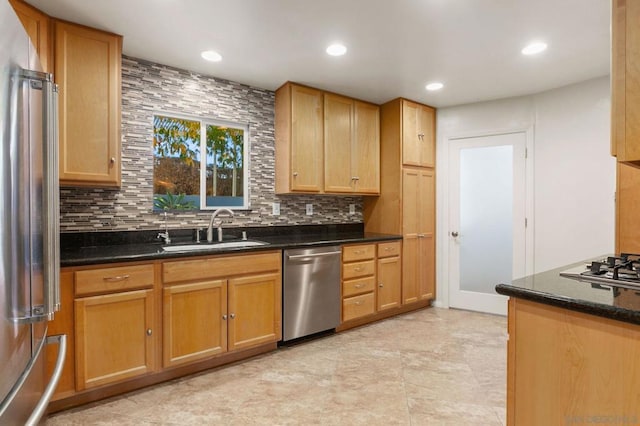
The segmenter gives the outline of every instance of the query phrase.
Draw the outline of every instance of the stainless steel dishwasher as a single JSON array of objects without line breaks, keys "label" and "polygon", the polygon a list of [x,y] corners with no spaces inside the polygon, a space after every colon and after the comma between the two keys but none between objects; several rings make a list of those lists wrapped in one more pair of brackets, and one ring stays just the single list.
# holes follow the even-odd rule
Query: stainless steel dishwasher
[{"label": "stainless steel dishwasher", "polygon": [[341,251],[340,246],[330,246],[317,248],[285,250],[283,264],[283,341],[287,341],[323,331],[333,329],[340,324],[340,281]]}]

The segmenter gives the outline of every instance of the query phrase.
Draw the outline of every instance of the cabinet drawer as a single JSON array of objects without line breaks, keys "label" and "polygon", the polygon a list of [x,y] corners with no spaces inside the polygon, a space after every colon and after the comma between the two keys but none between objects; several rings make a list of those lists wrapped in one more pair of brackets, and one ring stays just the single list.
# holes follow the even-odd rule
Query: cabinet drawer
[{"label": "cabinet drawer", "polygon": [[348,262],[361,260],[372,259],[375,257],[375,247],[374,243],[369,245],[365,245],[343,246],[343,262]]},{"label": "cabinet drawer", "polygon": [[396,256],[400,255],[401,247],[401,241],[395,241],[393,242],[383,243],[379,243],[378,246],[377,254],[379,258],[386,257]]},{"label": "cabinet drawer", "polygon": [[374,313],[374,292],[344,299],[343,302],[343,321],[347,321]]},{"label": "cabinet drawer", "polygon": [[189,260],[163,262],[163,281],[165,284],[170,283],[206,279],[226,277],[237,275],[255,273],[274,271],[279,271],[281,267],[281,251],[256,254],[208,257]]},{"label": "cabinet drawer", "polygon": [[152,264],[142,265],[104,268],[80,271],[75,272],[75,294],[78,296],[89,294],[120,291],[139,288],[152,287],[154,282],[154,268]]},{"label": "cabinet drawer", "polygon": [[368,278],[354,280],[344,281],[343,284],[343,297],[351,296],[362,293],[374,291],[375,287],[375,281],[374,277],[366,277]]},{"label": "cabinet drawer", "polygon": [[371,261],[357,262],[347,264],[343,264],[343,280],[367,276],[370,275],[374,275],[375,271],[375,264],[373,260],[369,260]]}]

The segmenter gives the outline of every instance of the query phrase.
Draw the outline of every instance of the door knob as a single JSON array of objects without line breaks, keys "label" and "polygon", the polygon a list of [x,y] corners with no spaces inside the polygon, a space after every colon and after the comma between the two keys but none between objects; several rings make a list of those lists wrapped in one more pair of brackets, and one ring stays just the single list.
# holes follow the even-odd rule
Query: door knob
[{"label": "door knob", "polygon": [[459,233],[456,231],[452,231],[451,234],[454,238],[459,236]]}]

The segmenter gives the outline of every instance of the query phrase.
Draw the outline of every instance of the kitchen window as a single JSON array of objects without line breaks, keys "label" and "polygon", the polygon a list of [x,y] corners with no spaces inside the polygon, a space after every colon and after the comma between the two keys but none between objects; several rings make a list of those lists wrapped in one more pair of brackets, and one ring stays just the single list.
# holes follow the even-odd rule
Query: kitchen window
[{"label": "kitchen window", "polygon": [[196,209],[205,210],[223,207],[235,209],[248,208],[248,167],[247,162],[248,142],[248,125],[193,117],[155,114],[154,119],[153,150],[154,154],[154,210],[189,210]]}]

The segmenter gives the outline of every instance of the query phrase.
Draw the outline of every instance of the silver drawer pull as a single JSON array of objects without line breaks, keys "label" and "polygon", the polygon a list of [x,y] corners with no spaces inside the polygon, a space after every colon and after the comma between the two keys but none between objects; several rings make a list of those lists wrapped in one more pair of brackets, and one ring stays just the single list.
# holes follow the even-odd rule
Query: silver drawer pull
[{"label": "silver drawer pull", "polygon": [[358,306],[363,304],[363,301],[358,301],[354,303],[356,304],[354,305],[357,305]]},{"label": "silver drawer pull", "polygon": [[365,285],[361,284],[357,284],[356,283],[355,288],[359,288],[358,289],[363,287]]},{"label": "silver drawer pull", "polygon": [[103,280],[107,282],[117,282],[126,280],[130,278],[130,275],[128,274],[119,276],[111,277],[104,277]]},{"label": "silver drawer pull", "polygon": [[383,288],[383,283],[379,283],[379,287],[382,288]]},{"label": "silver drawer pull", "polygon": [[149,327],[146,331],[147,336],[152,336],[152,329],[150,328]]},{"label": "silver drawer pull", "polygon": [[393,249],[390,247],[385,247],[384,251],[385,250],[386,251],[390,251]]},{"label": "silver drawer pull", "polygon": [[359,267],[355,268],[354,269],[355,272],[359,272],[363,270],[363,268]]}]

